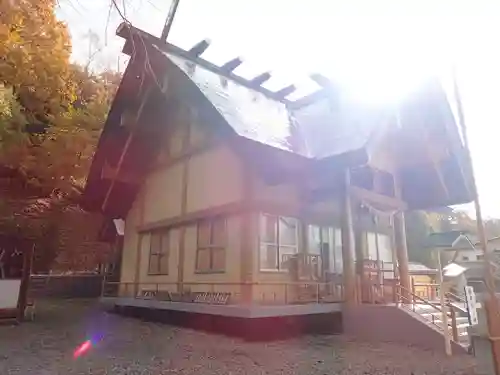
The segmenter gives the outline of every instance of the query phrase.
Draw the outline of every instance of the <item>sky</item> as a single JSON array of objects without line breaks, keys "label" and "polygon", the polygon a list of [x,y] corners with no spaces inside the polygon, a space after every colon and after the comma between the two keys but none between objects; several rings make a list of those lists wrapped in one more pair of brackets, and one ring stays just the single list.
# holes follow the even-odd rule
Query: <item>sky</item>
[{"label": "sky", "polygon": [[[495,0],[281,0],[181,0],[168,41],[187,50],[201,39],[209,38],[212,44],[202,57],[216,64],[221,64],[237,56],[243,57],[245,63],[235,72],[245,77],[251,77],[268,70],[272,70],[273,78],[263,86],[275,90],[294,82],[300,89],[293,95],[300,96],[311,92],[315,87],[308,78],[309,74],[319,72],[342,83],[363,100],[375,104],[396,100],[408,93],[426,76],[449,73],[452,66],[456,66],[481,204],[486,217],[500,217],[500,179],[497,174],[496,160],[500,159],[500,115],[496,104],[500,104],[500,21],[500,1]],[[86,64],[91,54],[93,69],[122,69],[126,61],[120,50],[123,41],[114,34],[122,19],[116,8],[135,26],[159,36],[170,5],[170,0],[59,0],[58,18],[68,23],[73,43],[73,59]]]}]

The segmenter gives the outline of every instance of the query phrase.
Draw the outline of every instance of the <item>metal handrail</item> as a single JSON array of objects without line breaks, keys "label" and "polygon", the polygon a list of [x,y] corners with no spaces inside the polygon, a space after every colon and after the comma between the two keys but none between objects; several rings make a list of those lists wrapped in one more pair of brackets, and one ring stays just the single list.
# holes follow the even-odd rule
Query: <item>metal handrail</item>
[{"label": "metal handrail", "polygon": [[450,292],[446,292],[445,295],[447,297],[452,297],[450,298],[456,301],[454,302],[460,302],[464,303],[467,301],[463,298],[462,297]]},{"label": "metal handrail", "polygon": [[[396,295],[399,297],[397,302],[399,306],[406,308],[406,305],[411,305],[412,307],[410,311],[416,313],[415,306],[415,300],[421,301],[423,305],[431,306],[437,312],[442,313],[442,309],[436,305],[413,293],[409,290],[401,285],[397,285],[396,288],[397,288]],[[436,319],[432,313],[430,314],[431,320],[420,314],[421,318],[430,322],[441,330],[444,330],[444,328],[436,323]],[[405,291],[411,298],[411,301],[408,303],[402,303],[404,302],[399,303],[399,299],[403,300],[408,297],[402,295],[401,290]]]},{"label": "metal handrail", "polygon": [[333,286],[342,287],[342,284],[331,282],[298,281],[288,282],[219,282],[216,281],[212,282],[184,282],[180,283],[176,282],[129,282],[109,281],[105,281],[104,284],[107,285],[144,285],[167,286],[187,285],[196,286],[249,286],[247,285],[256,286],[306,286],[304,285],[320,287],[324,286]]},{"label": "metal handrail", "polygon": [[[179,294],[200,293],[208,292],[213,293],[230,293],[236,301],[243,296],[243,290],[245,286],[268,287],[270,289],[257,290],[254,297],[257,303],[289,304],[304,303],[331,303],[343,301],[343,294],[342,285],[334,282],[295,281],[287,282],[203,282],[196,281],[179,283],[177,282],[162,282],[158,283],[150,282],[110,282],[104,281],[102,287],[101,297],[108,297],[112,294],[134,298],[140,298],[139,293],[144,290],[156,292],[160,292],[167,291],[175,295]],[[308,291],[312,294],[304,296],[304,290]],[[190,290],[192,286],[194,290]]]},{"label": "metal handrail", "polygon": [[[397,290],[402,290],[409,294],[412,299],[414,305],[415,301],[415,300],[419,300],[425,304],[430,306],[434,308],[440,312],[442,312],[441,308],[433,303],[415,294],[411,291],[400,284],[396,285]],[[397,291],[396,294],[402,299],[406,297],[401,294],[403,293]]]},{"label": "metal handrail", "polygon": [[[412,299],[412,303],[401,303],[400,306],[405,308],[405,305],[411,305],[412,307],[411,311],[416,313],[415,308],[415,300],[422,301],[424,305],[431,306],[433,309],[442,314],[443,312],[442,308],[438,306],[411,292],[411,291],[399,284],[396,286],[399,291],[404,289]],[[446,306],[450,308],[450,313],[451,321],[448,325],[448,329],[452,329],[452,336],[454,341],[458,342],[458,333],[455,306],[448,302],[447,301]],[[421,318],[431,323],[443,332],[445,328],[442,326],[443,322],[441,320],[441,325],[437,324],[433,313],[430,313],[431,320],[421,314],[418,314]],[[396,291],[397,296],[402,299],[407,296],[403,296],[401,292]]]}]

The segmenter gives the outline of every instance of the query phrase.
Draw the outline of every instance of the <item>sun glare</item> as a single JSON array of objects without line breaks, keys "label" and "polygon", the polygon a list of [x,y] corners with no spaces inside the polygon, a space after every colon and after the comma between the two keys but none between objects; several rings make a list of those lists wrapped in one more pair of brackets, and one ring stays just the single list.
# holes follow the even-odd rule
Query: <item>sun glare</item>
[{"label": "sun glare", "polygon": [[353,25],[352,18],[347,18],[344,23],[337,24],[335,28],[342,30],[343,37],[332,51],[332,56],[326,57],[324,69],[331,72],[331,77],[342,86],[353,96],[363,102],[374,105],[389,104],[396,102],[413,91],[426,80],[433,76],[439,75],[439,71],[449,58],[442,42],[444,34],[435,27],[433,22],[428,22],[422,28],[422,20],[413,14],[401,13],[397,15],[390,13],[379,12],[371,17],[360,18]]}]

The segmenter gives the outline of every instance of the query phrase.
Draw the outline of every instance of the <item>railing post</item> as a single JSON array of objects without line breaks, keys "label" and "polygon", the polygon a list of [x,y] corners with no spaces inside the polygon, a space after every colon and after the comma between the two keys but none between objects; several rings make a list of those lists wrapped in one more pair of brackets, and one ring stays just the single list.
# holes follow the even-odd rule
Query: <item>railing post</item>
[{"label": "railing post", "polygon": [[105,288],[106,280],[106,276],[105,273],[102,279],[101,286],[101,294],[100,292],[101,298],[105,297]]},{"label": "railing post", "polygon": [[450,309],[452,324],[452,336],[454,341],[457,342],[458,342],[459,338],[458,333],[457,320],[456,316],[456,312],[453,306],[451,305],[452,304],[448,305]]},{"label": "railing post", "polygon": [[284,295],[285,304],[288,304],[288,284],[286,283],[283,285],[285,286]]},{"label": "railing post", "polygon": [[414,279],[410,277],[411,285],[411,291],[412,297],[411,295],[412,300],[412,304],[415,305],[416,302],[415,297],[415,284]]},{"label": "railing post", "polygon": [[320,287],[319,283],[316,283],[316,303],[320,304],[319,303],[320,297],[319,298]]}]

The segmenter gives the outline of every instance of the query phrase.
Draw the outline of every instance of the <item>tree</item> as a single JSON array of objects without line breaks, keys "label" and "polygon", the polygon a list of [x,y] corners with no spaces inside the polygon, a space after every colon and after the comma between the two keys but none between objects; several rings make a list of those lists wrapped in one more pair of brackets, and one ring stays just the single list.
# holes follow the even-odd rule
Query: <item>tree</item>
[{"label": "tree", "polygon": [[[445,232],[455,230],[476,234],[476,222],[465,212],[459,210],[451,209],[441,212],[413,211],[406,214],[406,229],[408,252],[410,260],[422,263],[435,268],[435,261],[427,244],[428,235],[434,232]],[[500,221],[498,221],[498,229],[500,229]]]},{"label": "tree", "polygon": [[[410,260],[423,263],[429,266],[435,266],[435,261],[430,253],[430,249],[427,248],[426,240],[429,234],[433,232],[462,231],[473,235],[477,235],[477,229],[476,220],[463,211],[454,209],[449,211],[439,212],[414,211],[406,214],[406,228],[408,251]],[[500,219],[487,219],[484,224],[487,238],[492,238],[500,236]]]},{"label": "tree", "polygon": [[0,139],[3,143],[0,147],[0,158],[3,164],[22,172],[30,182],[44,189],[47,195],[55,189],[68,192],[76,186],[81,187],[87,174],[94,151],[108,111],[120,80],[120,74],[112,72],[105,72],[98,75],[90,74],[80,67],[73,65],[71,69],[71,78],[78,88],[76,92],[78,100],[64,112],[52,117],[52,125],[46,129],[45,133],[37,136],[36,144],[22,129],[26,121],[22,114],[22,107],[15,99],[10,90],[5,88],[0,93],[0,115]]},{"label": "tree", "polygon": [[410,261],[413,261],[425,264],[429,266],[433,264],[432,256],[428,250],[426,244],[428,235],[433,232],[432,219],[436,220],[435,217],[430,215],[424,211],[410,211],[405,216],[406,235],[407,241],[408,254]]},{"label": "tree", "polygon": [[441,231],[459,230],[470,233],[476,233],[477,229],[476,221],[464,211],[458,210],[455,209],[447,215],[443,215],[441,227]]},{"label": "tree", "polygon": [[[0,1],[0,193],[2,197],[0,204],[0,232],[20,234],[36,241],[38,245],[37,264],[41,270],[48,270],[61,247],[69,246],[74,236],[65,226],[68,220],[68,209],[74,206],[74,196],[83,185],[102,128],[121,77],[117,72],[92,73],[88,68],[70,63],[71,44],[66,26],[57,20],[54,14],[56,0],[23,0],[12,6]],[[76,219],[79,235],[96,232],[96,228],[85,228],[85,221],[95,225],[96,220]],[[78,217],[86,214],[75,208],[71,215]],[[82,259],[91,259],[92,257],[82,255]]]},{"label": "tree", "polygon": [[[10,90],[3,87],[0,91],[0,156],[4,169],[13,171],[9,177],[11,184],[2,195],[4,204],[0,206],[0,230],[4,233],[17,233],[35,240],[37,244],[36,269],[45,272],[49,270],[61,249],[69,249],[68,243],[74,243],[70,248],[79,249],[76,238],[84,238],[88,232],[96,236],[95,220],[88,220],[83,217],[78,221],[78,231],[71,231],[67,224],[68,218],[67,208],[72,205],[75,188],[82,187],[103,125],[113,97],[120,79],[120,74],[109,72],[97,75],[91,75],[75,65],[72,70],[79,73],[79,82],[78,102],[63,113],[53,119],[53,124],[40,139],[40,143],[35,145],[31,143],[28,136],[22,129],[25,120],[22,114],[22,108]],[[85,268],[89,268],[89,262],[105,257],[107,252],[95,243],[90,247],[83,247],[85,254],[79,255],[78,262],[85,262]],[[65,263],[77,270],[76,264],[65,256]],[[86,214],[77,210],[71,215],[79,217]],[[33,214],[31,207],[38,207]],[[71,233],[68,235],[61,237],[61,233]],[[63,193],[61,197],[54,193]]]},{"label": "tree", "polygon": [[28,122],[49,125],[53,117],[65,111],[75,98],[73,82],[69,79],[70,75],[69,62],[71,51],[71,45],[67,27],[55,17],[54,11],[56,0],[24,0],[0,12],[0,78],[0,82],[13,89],[18,98],[21,105],[25,108]]},{"label": "tree", "polygon": [[11,88],[0,85],[0,155],[5,156],[7,153],[7,148],[12,147],[18,150],[24,147],[28,141],[26,133],[23,131],[26,121],[21,105],[16,101]]}]

